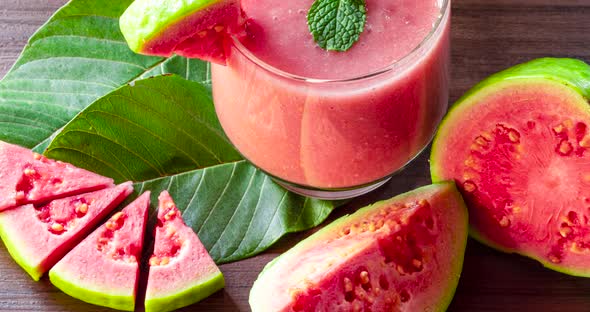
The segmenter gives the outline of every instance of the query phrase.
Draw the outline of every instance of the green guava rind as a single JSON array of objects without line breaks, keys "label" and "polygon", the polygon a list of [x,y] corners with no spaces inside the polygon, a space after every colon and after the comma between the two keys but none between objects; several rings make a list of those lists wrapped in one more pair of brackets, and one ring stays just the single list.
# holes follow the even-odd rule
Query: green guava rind
[{"label": "green guava rind", "polygon": [[135,0],[122,15],[119,22],[121,30],[130,48],[135,52],[141,52],[146,42],[157,36],[167,28],[181,20],[199,11],[223,1],[224,0],[167,0],[164,6],[161,1],[155,0]]},{"label": "green guava rind", "polygon": [[184,307],[197,302],[211,295],[221,289],[225,286],[225,281],[222,273],[218,272],[205,281],[176,293],[171,295],[153,298],[145,301],[145,311],[148,312],[152,311],[156,312],[157,311],[162,312],[175,310],[179,308]]},{"label": "green guava rind", "polygon": [[[67,294],[77,298],[89,298],[83,301],[93,304],[109,307],[115,309],[127,311],[134,311],[135,303],[130,301],[130,297],[126,296],[109,295],[108,298],[102,292],[90,290],[75,284],[68,280],[66,276],[50,271],[49,276],[52,284]],[[98,298],[103,298],[99,300],[95,300]]]},{"label": "green guava rind", "polygon": [[445,119],[448,119],[452,112],[460,106],[460,104],[483,89],[500,81],[539,78],[546,79],[558,82],[576,90],[586,98],[590,98],[590,66],[584,62],[580,60],[568,58],[539,58],[512,67],[492,75],[477,84],[465,93],[451,108]]},{"label": "green guava rind", "polygon": [[[252,311],[266,311],[267,301],[258,301],[254,298],[258,297],[263,298],[272,294],[268,294],[257,295],[258,289],[257,284],[263,279],[266,274],[272,274],[273,268],[278,262],[292,261],[293,265],[297,265],[297,258],[300,252],[304,252],[309,247],[317,244],[328,239],[347,225],[355,223],[363,219],[374,211],[397,202],[403,202],[410,198],[422,198],[424,193],[439,191],[447,196],[453,201],[457,203],[460,208],[460,220],[453,224],[458,229],[468,229],[468,212],[462,197],[457,188],[454,182],[446,181],[442,181],[431,185],[425,186],[389,199],[378,202],[360,209],[353,214],[344,216],[331,223],[297,244],[292,248],[267,264],[259,275],[252,288],[250,293],[249,302]],[[462,271],[468,235],[460,231],[454,231],[455,236],[451,243],[446,250],[453,250],[458,254],[452,254],[453,266],[451,272],[445,272],[449,278],[447,287],[443,291],[442,295],[435,306],[433,312],[440,311],[446,311],[454,296],[459,280]]]},{"label": "green guava rind", "polygon": [[[440,150],[445,148],[444,144],[438,142],[444,142],[446,137],[450,135],[446,132],[447,124],[453,124],[458,117],[472,105],[477,105],[479,98],[495,91],[494,87],[508,83],[520,84],[524,82],[537,81],[552,82],[573,90],[584,98],[586,102],[575,103],[587,111],[588,107],[587,101],[590,97],[590,66],[584,62],[576,59],[566,58],[539,58],[507,69],[492,75],[475,85],[456,101],[440,124],[439,129],[433,140],[430,158],[431,180],[436,183],[445,180],[440,172],[442,168],[437,161]],[[490,240],[472,226],[469,227],[469,235],[479,242],[501,252],[518,254],[540,262],[546,268],[573,276],[590,277],[590,269],[586,271],[579,271],[557,265],[544,258],[522,252],[499,245]]]},{"label": "green guava rind", "polygon": [[[44,274],[44,271],[39,268],[39,267],[32,265],[27,261],[25,261],[23,257],[16,251],[19,250],[18,246],[20,242],[14,240],[8,239],[2,239],[4,244],[9,253],[16,263],[20,265],[35,281],[39,281],[40,277]],[[0,226],[0,237],[9,237],[9,233],[4,227]]]}]

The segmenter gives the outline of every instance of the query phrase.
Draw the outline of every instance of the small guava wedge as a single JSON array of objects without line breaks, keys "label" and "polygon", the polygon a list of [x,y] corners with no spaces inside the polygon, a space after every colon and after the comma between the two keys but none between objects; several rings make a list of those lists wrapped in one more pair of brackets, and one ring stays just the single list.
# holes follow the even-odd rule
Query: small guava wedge
[{"label": "small guava wedge", "polygon": [[2,183],[0,187],[0,211],[25,204],[35,204],[49,201],[53,199],[87,192],[105,188],[113,185],[113,180],[76,167],[70,164],[49,159],[28,149],[15,145],[0,141],[0,179]]},{"label": "small guava wedge", "polygon": [[49,278],[55,286],[71,296],[89,303],[108,307],[119,310],[134,311],[139,272],[139,267],[150,200],[150,193],[146,192],[120,211],[116,213],[104,224],[96,230],[72,250],[49,271]]},{"label": "small guava wedge", "polygon": [[590,277],[590,107],[587,102],[590,97],[590,66],[579,60],[544,58],[525,63],[493,75],[475,86],[454,105],[442,124],[434,141],[431,157],[431,174],[434,181],[453,180],[457,183],[470,210],[471,234],[481,242],[502,251],[521,254],[540,261],[546,267],[569,274]]},{"label": "small guava wedge", "polygon": [[240,32],[243,22],[240,4],[240,0],[135,0],[123,14],[120,18],[120,28],[130,48],[136,53],[168,57],[175,54],[191,58],[197,58],[225,65],[225,54],[224,41],[232,34]]},{"label": "small guava wedge", "polygon": [[13,259],[36,281],[81,240],[107,215],[125,199],[133,190],[131,182],[127,182],[117,186],[80,195],[55,200],[41,206],[36,206],[29,204],[0,212],[0,235]]},{"label": "small guava wedge", "polygon": [[150,266],[145,301],[145,312],[156,311],[160,312],[174,310],[198,302],[224,287],[224,277],[193,230],[184,224],[181,214],[167,191],[163,191],[159,196],[158,220],[155,232],[155,239],[154,252],[149,261]]},{"label": "small guava wedge", "polygon": [[461,273],[467,238],[468,225],[467,209],[453,182],[430,185],[366,207],[351,215],[343,217],[315,233],[268,264],[261,273],[251,289],[249,302],[253,312],[310,311],[445,311],[452,299]]}]

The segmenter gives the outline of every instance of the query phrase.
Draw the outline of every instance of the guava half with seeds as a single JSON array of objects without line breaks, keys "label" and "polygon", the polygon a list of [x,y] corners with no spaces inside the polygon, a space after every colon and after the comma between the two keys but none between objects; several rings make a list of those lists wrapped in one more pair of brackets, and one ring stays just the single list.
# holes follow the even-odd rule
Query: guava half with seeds
[{"label": "guava half with seeds", "polygon": [[72,250],[49,271],[49,278],[55,286],[71,296],[89,303],[121,310],[131,311],[135,310],[136,293],[139,275],[139,265],[141,258],[145,229],[150,201],[150,192],[145,192],[121,211],[117,212],[107,221]]},{"label": "guava half with seeds", "polygon": [[158,220],[155,232],[154,252],[149,261],[149,273],[145,299],[145,311],[171,311],[198,302],[224,287],[224,277],[193,230],[184,223],[180,212],[167,191],[163,191],[159,196]]},{"label": "guava half with seeds", "polygon": [[228,37],[241,32],[243,22],[240,0],[135,0],[123,14],[120,18],[120,28],[130,48],[136,53],[168,57],[175,54],[191,58],[197,58],[221,64],[225,64],[226,55],[224,43]]},{"label": "guava half with seeds", "polygon": [[87,192],[105,188],[113,185],[113,180],[76,167],[70,164],[49,159],[28,149],[15,145],[0,141],[0,183],[0,211],[25,204],[31,203],[36,204],[49,201],[53,199]]},{"label": "guava half with seeds", "polygon": [[540,261],[546,267],[569,274],[590,277],[590,107],[588,103],[590,92],[590,66],[579,60],[544,58],[525,63],[494,75],[479,83],[457,102],[444,120],[434,141],[431,157],[431,173],[434,181],[453,180],[457,183],[470,210],[471,235],[480,241],[502,251],[521,254]]},{"label": "guava half with seeds", "polygon": [[37,280],[85,237],[105,217],[127,197],[133,190],[131,182],[127,182],[117,186],[80,195],[55,200],[43,205],[37,206],[30,204],[21,206],[0,212],[0,236],[12,257],[33,279]]},{"label": "guava half with seeds", "polygon": [[445,311],[452,299],[461,273],[467,238],[468,222],[467,210],[461,196],[453,183],[441,183],[424,187],[366,207],[351,215],[343,217],[315,233],[268,264],[261,273],[251,289],[249,302],[253,312],[273,311]]}]

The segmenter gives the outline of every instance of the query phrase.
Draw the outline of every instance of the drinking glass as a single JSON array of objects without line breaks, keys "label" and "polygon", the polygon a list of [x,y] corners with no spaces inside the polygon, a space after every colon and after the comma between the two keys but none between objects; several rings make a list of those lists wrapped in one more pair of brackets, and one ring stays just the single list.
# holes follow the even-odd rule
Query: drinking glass
[{"label": "drinking glass", "polygon": [[212,64],[213,96],[217,114],[223,128],[230,140],[241,154],[254,165],[268,174],[277,182],[292,191],[307,196],[325,199],[351,198],[368,192],[382,185],[420,153],[429,143],[447,108],[448,102],[450,52],[450,0],[444,0],[441,6],[441,12],[431,31],[416,48],[394,63],[376,71],[352,78],[340,79],[316,79],[295,75],[276,68],[259,59],[236,38],[232,38],[227,66]]}]

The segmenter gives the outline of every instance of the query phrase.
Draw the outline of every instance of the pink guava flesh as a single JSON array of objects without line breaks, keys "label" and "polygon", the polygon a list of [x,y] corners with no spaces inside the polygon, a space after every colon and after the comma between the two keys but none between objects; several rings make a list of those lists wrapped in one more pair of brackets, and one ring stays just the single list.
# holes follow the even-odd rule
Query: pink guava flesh
[{"label": "pink guava flesh", "polygon": [[122,210],[116,213],[105,223],[80,243],[50,270],[49,275],[53,284],[69,295],[90,303],[126,310],[134,309],[140,261],[149,206],[149,199],[150,193],[146,192]]},{"label": "pink guava flesh", "polygon": [[130,181],[117,186],[84,194],[56,200],[44,205],[36,206],[30,204],[7,210],[0,213],[0,235],[13,259],[30,274],[33,279],[37,280],[93,229],[96,225],[128,196],[133,189]]},{"label": "pink guava flesh", "polygon": [[28,149],[0,141],[0,178],[2,182],[0,189],[0,211],[25,204],[36,204],[49,201],[53,199],[87,192],[105,188],[113,185],[113,180],[76,167],[70,164],[49,159]]},{"label": "pink guava flesh", "polygon": [[155,242],[153,254],[149,261],[150,265],[145,304],[146,311],[168,311],[188,305],[208,296],[223,287],[224,282],[220,271],[197,236],[192,229],[186,226],[179,211],[167,191],[163,191],[159,197],[158,221],[155,233]]},{"label": "pink guava flesh", "polygon": [[550,80],[524,80],[520,79],[494,84],[472,96],[455,109],[445,121],[436,139],[431,160],[433,179],[452,179],[457,182],[470,209],[470,220],[475,237],[488,244],[504,251],[520,253],[538,260],[548,267],[571,274],[589,276],[590,272],[588,261],[590,252],[590,115],[586,99],[570,87]]},{"label": "pink guava flesh", "polygon": [[234,0],[221,1],[202,10],[194,13],[180,20],[169,26],[156,36],[147,41],[139,53],[153,55],[168,57],[175,54],[190,58],[196,58],[221,64],[225,64],[226,55],[224,46],[226,38],[232,34],[240,32],[242,22],[239,1]]},{"label": "pink guava flesh", "polygon": [[443,311],[450,302],[460,274],[467,235],[467,212],[461,197],[452,183],[445,183],[426,187],[390,200],[367,207],[352,215],[340,219],[305,240],[267,266],[256,281],[250,294],[252,311]]}]

